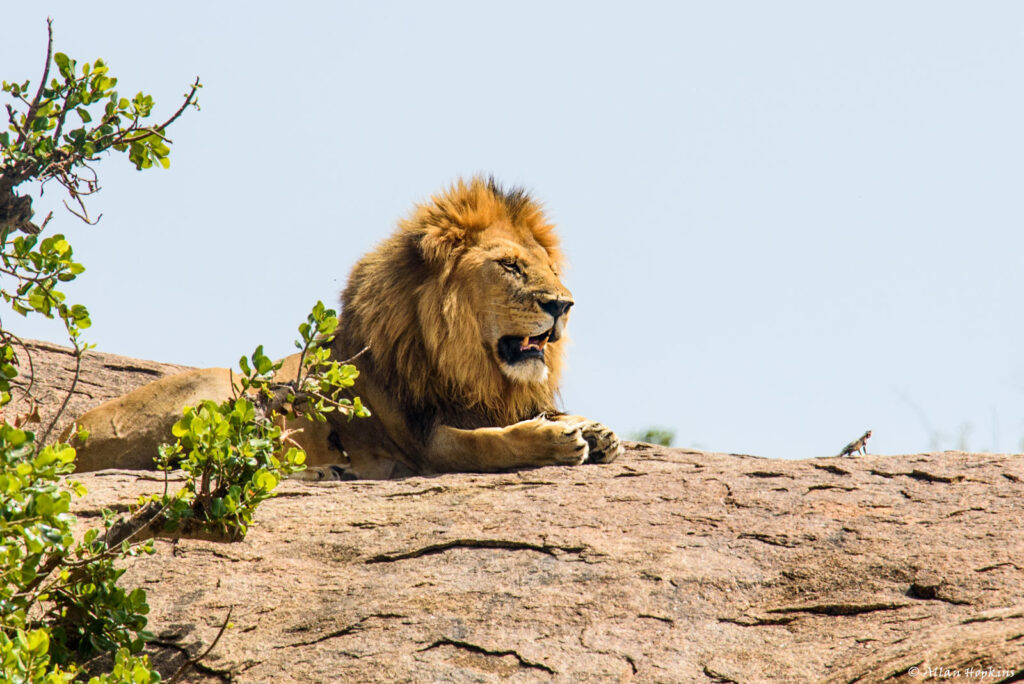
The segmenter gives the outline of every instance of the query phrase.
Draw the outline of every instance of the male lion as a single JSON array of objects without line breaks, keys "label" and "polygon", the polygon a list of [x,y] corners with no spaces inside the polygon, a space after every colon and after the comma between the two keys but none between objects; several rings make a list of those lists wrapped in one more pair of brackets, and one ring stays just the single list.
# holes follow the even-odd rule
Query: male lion
[{"label": "male lion", "polygon": [[[333,357],[342,361],[356,356],[360,374],[351,394],[360,396],[374,414],[370,418],[350,420],[330,413],[328,436],[317,435],[310,464],[339,463],[329,468],[311,468],[308,477],[378,478],[457,471],[488,472],[525,467],[612,461],[623,451],[617,435],[599,423],[558,412],[554,399],[561,374],[566,321],[574,299],[557,276],[563,260],[554,231],[538,204],[521,189],[503,189],[492,178],[458,182],[415,208],[394,233],[355,265],[342,296],[341,323],[332,348]],[[224,372],[216,368],[192,372],[197,379]],[[88,459],[91,465],[107,460],[102,456]],[[170,408],[170,414],[180,416],[181,405]],[[88,413],[79,421],[91,429]],[[110,404],[93,411],[111,413]]]}]

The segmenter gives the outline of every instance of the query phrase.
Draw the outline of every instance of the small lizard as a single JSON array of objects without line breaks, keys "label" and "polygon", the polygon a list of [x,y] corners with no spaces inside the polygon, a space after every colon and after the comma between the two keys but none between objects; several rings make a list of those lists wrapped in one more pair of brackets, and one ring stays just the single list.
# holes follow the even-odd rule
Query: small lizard
[{"label": "small lizard", "polygon": [[872,430],[867,430],[862,436],[846,445],[838,455],[839,456],[845,456],[860,452],[866,455],[866,442],[872,435]]}]

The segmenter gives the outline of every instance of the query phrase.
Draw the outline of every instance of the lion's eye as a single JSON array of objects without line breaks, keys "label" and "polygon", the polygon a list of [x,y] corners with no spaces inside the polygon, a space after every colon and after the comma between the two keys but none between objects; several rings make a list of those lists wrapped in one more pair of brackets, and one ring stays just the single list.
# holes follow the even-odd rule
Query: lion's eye
[{"label": "lion's eye", "polygon": [[519,276],[523,275],[523,270],[517,261],[513,259],[503,259],[498,262],[505,270]]}]

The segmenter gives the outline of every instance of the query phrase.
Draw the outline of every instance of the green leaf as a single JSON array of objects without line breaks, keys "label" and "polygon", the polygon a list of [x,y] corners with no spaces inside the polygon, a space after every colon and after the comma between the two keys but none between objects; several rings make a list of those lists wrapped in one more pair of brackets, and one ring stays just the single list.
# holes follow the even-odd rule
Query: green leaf
[{"label": "green leaf", "polygon": [[253,480],[254,484],[259,488],[265,491],[271,491],[277,486],[278,482],[277,478],[271,473],[265,470],[262,470],[257,473]]},{"label": "green leaf", "polygon": [[223,518],[227,513],[224,498],[220,497],[217,497],[212,500],[210,512],[213,518]]},{"label": "green leaf", "polygon": [[45,629],[37,629],[28,633],[24,641],[28,651],[38,656],[46,653],[49,649],[49,635]]},{"label": "green leaf", "polygon": [[261,345],[257,347],[252,356],[252,361],[258,373],[262,375],[269,373],[273,368],[274,365],[272,360],[264,354],[263,346]]},{"label": "green leaf", "polygon": [[24,431],[15,428],[11,428],[5,432],[4,437],[8,445],[13,448],[20,446],[26,442],[28,438],[28,434]]},{"label": "green leaf", "polygon": [[181,438],[190,432],[191,416],[187,416],[176,422],[172,427],[172,435],[177,438]]},{"label": "green leaf", "polygon": [[76,451],[73,447],[66,445],[56,445],[52,447],[48,447],[48,449],[52,449],[57,460],[64,464],[67,464],[73,462],[76,456]]},{"label": "green leaf", "polygon": [[338,319],[334,316],[327,316],[318,322],[318,333],[322,335],[326,335],[334,331],[338,325]]},{"label": "green leaf", "polygon": [[54,502],[52,497],[45,493],[40,493],[36,495],[34,500],[37,512],[43,516],[48,516],[52,514],[54,509]]},{"label": "green leaf", "polygon": [[73,63],[66,54],[59,52],[52,57],[59,69],[60,73],[66,77],[73,77],[72,65]]},{"label": "green leaf", "polygon": [[29,551],[34,554],[41,553],[45,547],[43,540],[39,536],[33,529],[25,529],[23,533],[23,538]]}]

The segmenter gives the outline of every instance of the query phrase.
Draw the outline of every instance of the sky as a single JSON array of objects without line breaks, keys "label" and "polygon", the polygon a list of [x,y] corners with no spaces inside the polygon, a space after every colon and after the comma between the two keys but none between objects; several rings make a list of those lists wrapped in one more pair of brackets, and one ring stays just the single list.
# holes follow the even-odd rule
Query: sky
[{"label": "sky", "polygon": [[[905,453],[956,448],[1013,452],[1024,450],[1024,320],[1021,315],[1024,248],[1024,4],[1011,2],[472,2],[178,2],[161,5],[159,16],[140,16],[137,3],[6,2],[1,14],[0,79],[38,79],[45,51],[45,18],[54,18],[55,48],[82,62],[104,57],[124,94],[152,93],[160,120],[177,108],[193,78],[201,77],[200,111],[189,111],[172,127],[171,169],[137,172],[127,159],[109,156],[96,165],[104,188],[88,205],[101,222],[88,227],[61,209],[58,187],[47,187],[36,211],[57,207],[51,230],[64,232],[87,270],[68,290],[70,300],[88,305],[94,323],[86,338],[102,351],[196,366],[230,366],[260,343],[275,357],[291,353],[295,329],[318,298],[335,306],[351,266],[419,202],[457,178],[483,172],[529,189],[556,223],[571,266],[563,279],[576,298],[569,328],[572,339],[562,394],[564,409],[604,422],[626,437],[654,425],[672,429],[678,446],[782,458],[833,455],[868,428],[872,453]],[[61,341],[60,327],[6,313],[2,324],[19,335]]]}]

